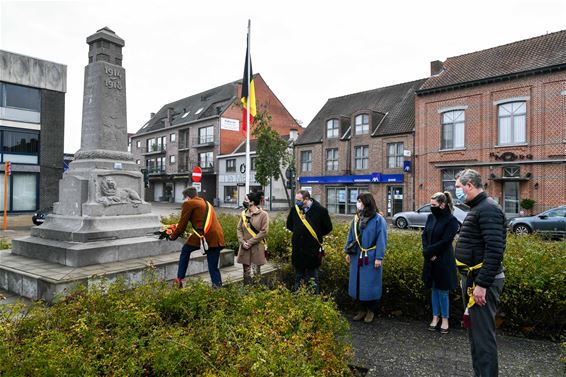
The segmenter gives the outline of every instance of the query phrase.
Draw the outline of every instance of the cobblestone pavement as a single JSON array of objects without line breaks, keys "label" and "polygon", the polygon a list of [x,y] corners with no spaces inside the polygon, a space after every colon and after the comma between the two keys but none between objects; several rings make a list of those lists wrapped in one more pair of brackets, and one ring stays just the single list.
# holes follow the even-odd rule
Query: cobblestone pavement
[{"label": "cobblestone pavement", "polygon": [[[404,321],[396,319],[377,318],[372,324],[350,321],[352,341],[356,357],[355,366],[369,369],[367,377],[373,376],[377,377],[422,376],[432,377],[437,376],[445,377],[449,376],[466,377],[473,376],[468,338],[464,329],[451,329],[449,334],[434,333],[427,330],[428,323],[411,320]],[[499,372],[500,377],[549,377],[566,376],[566,367],[560,363],[561,348],[559,344],[546,341],[534,340],[508,336],[498,336]]]}]

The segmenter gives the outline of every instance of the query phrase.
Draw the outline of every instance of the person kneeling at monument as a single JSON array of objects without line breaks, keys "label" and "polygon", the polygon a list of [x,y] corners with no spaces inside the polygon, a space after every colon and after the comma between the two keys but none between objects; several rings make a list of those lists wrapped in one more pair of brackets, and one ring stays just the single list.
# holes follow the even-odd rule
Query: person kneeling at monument
[{"label": "person kneeling at monument", "polygon": [[184,233],[190,221],[193,228],[181,250],[181,252],[176,281],[176,285],[181,289],[186,273],[191,253],[196,250],[203,249],[207,257],[208,267],[209,272],[213,286],[218,287],[222,286],[221,274],[218,266],[220,254],[225,245],[224,235],[222,229],[212,205],[204,199],[198,196],[196,188],[192,187],[188,187],[182,192],[184,201],[179,222],[175,230],[170,236],[170,240],[174,240]]}]

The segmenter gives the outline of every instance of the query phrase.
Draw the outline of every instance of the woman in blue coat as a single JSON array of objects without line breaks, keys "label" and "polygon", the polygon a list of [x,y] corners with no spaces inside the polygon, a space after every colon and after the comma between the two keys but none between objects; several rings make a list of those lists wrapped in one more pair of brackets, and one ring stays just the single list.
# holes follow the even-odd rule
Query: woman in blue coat
[{"label": "woman in blue coat", "polygon": [[353,319],[357,321],[364,320],[367,324],[373,321],[377,305],[382,295],[382,266],[387,240],[387,225],[385,220],[379,213],[373,196],[369,193],[359,194],[357,201],[357,207],[358,211],[351,225],[346,244],[346,258],[350,265],[348,294],[359,303],[360,309]]},{"label": "woman in blue coat", "polygon": [[453,240],[459,229],[459,224],[453,213],[453,201],[449,192],[440,192],[433,194],[430,201],[432,213],[428,216],[422,236],[423,254],[423,280],[426,288],[432,288],[432,306],[433,318],[429,326],[429,330],[433,331],[437,330],[440,316],[443,318],[440,327],[440,333],[447,333],[449,325],[449,290],[457,288],[457,273],[453,245]]}]

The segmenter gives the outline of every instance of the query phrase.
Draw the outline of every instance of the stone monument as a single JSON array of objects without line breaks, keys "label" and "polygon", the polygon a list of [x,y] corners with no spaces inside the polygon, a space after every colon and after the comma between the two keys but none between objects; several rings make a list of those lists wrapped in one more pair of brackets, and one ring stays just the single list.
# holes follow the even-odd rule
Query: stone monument
[{"label": "stone monument", "polygon": [[[86,39],[89,46],[89,63],[85,69],[81,148],[60,182],[59,201],[53,204],[53,214],[48,215],[42,225],[32,228],[30,237],[13,241],[11,254],[0,253],[0,287],[33,299],[41,298],[49,300],[75,283],[89,284],[93,274],[119,276],[134,278],[143,269],[148,257],[153,257],[151,264],[157,265],[160,276],[167,280],[174,279],[181,243],[159,240],[153,234],[160,226],[159,218],[151,213],[151,206],[143,200],[143,175],[127,149],[126,98],[125,70],[122,66],[122,48],[125,42],[106,26]],[[192,258],[192,272],[196,274],[205,263]],[[221,256],[221,266],[233,264],[233,255]],[[36,267],[32,270],[26,270],[26,265]],[[54,271],[51,275],[40,270]]]}]

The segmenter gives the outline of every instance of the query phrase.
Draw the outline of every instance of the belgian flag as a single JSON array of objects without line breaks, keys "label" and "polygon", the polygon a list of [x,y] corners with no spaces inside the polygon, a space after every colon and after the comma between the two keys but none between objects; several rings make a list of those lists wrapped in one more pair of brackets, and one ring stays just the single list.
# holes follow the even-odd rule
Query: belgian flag
[{"label": "belgian flag", "polygon": [[[244,72],[242,84],[241,102],[243,106],[242,125],[241,129],[244,137],[247,137],[247,125],[246,121],[249,116],[249,121],[250,127],[253,123],[256,113],[256,109],[255,90],[253,78],[253,74],[251,62],[251,58],[249,54],[249,44],[246,50],[246,55]],[[247,108],[249,102],[249,115]],[[248,62],[249,64],[249,77],[248,74]]]}]

